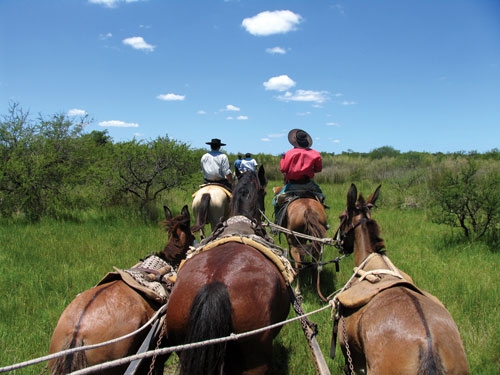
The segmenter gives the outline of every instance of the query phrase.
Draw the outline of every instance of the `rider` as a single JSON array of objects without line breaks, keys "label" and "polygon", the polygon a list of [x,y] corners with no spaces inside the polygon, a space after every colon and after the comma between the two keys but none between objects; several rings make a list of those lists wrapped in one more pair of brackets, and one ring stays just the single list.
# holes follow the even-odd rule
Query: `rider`
[{"label": "rider", "polygon": [[219,138],[213,138],[210,142],[205,143],[211,146],[211,151],[204,154],[201,159],[201,167],[204,177],[204,183],[216,183],[221,184],[228,188],[231,192],[232,188],[233,180],[229,162],[227,155],[220,152],[220,147],[225,145]]},{"label": "rider", "polygon": [[246,153],[245,156],[240,165],[240,171],[242,172],[251,171],[255,171],[255,169],[258,165],[257,161],[253,158],[252,157],[251,153]]},{"label": "rider", "polygon": [[[315,173],[322,172],[322,158],[319,152],[311,148],[312,144],[312,138],[306,131],[299,129],[292,129],[288,135],[288,140],[295,147],[282,155],[280,162],[280,171],[284,174],[285,186],[275,198],[280,194],[293,191],[308,191],[315,194],[323,204],[325,197],[320,187],[313,180]],[[276,202],[273,201],[276,209],[278,209]]]}]

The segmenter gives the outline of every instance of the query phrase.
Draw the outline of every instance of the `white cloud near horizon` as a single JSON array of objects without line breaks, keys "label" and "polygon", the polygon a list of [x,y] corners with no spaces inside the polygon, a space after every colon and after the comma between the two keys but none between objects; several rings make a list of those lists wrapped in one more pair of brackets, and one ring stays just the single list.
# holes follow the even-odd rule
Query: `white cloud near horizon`
[{"label": "white cloud near horizon", "polygon": [[284,34],[297,29],[297,26],[302,22],[302,16],[289,10],[280,10],[276,11],[265,11],[260,13],[255,16],[249,18],[245,18],[242,22],[242,26],[246,31],[255,36],[266,36],[276,34]]},{"label": "white cloud near horizon", "polygon": [[108,120],[110,121],[105,121],[99,122],[99,126],[104,127],[117,127],[124,128],[135,127],[139,127],[139,124],[135,123],[127,123],[123,121],[117,120]]},{"label": "white cloud near horizon", "polygon": [[156,47],[147,43],[142,37],[132,37],[122,40],[122,44],[128,45],[135,49],[140,50],[144,50],[149,52],[153,52]]},{"label": "white cloud near horizon", "polygon": [[79,116],[83,116],[87,115],[87,112],[85,110],[81,109],[73,108],[75,109],[71,109],[67,112],[67,116],[72,117]]},{"label": "white cloud near horizon", "polygon": [[281,76],[276,76],[271,78],[267,81],[263,83],[264,86],[266,90],[286,91],[295,86],[297,84],[287,75],[279,75]]},{"label": "white cloud near horizon", "polygon": [[156,97],[157,99],[165,101],[181,101],[185,100],[185,95],[180,95],[172,93],[167,93],[169,94],[161,94]]},{"label": "white cloud near horizon", "polygon": [[225,110],[228,111],[240,111],[240,108],[230,104],[228,104],[227,106],[226,104]]},{"label": "white cloud near horizon", "polygon": [[286,54],[286,50],[285,49],[278,46],[277,47],[269,48],[266,49],[266,52],[270,54]]}]

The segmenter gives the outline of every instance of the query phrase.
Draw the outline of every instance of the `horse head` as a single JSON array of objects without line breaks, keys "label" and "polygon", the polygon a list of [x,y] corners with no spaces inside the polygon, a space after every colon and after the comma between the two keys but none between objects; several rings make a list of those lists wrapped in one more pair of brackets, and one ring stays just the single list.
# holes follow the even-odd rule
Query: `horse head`
[{"label": "horse head", "polygon": [[180,264],[181,260],[185,258],[186,253],[191,245],[193,244],[195,238],[190,227],[190,215],[187,204],[182,209],[180,214],[174,217],[170,209],[166,206],[164,206],[165,218],[160,224],[165,228],[168,233],[168,241],[163,250],[157,255],[170,264],[175,268]]},{"label": "horse head", "polygon": [[265,175],[265,170],[263,166],[260,166],[257,172],[251,171],[246,172],[241,175],[235,188],[234,187],[231,203],[231,216],[242,215],[252,220],[260,222],[261,216],[261,212],[264,212],[265,208],[264,200],[266,193],[265,189],[267,185],[267,178]]},{"label": "horse head", "polygon": [[355,229],[364,224],[369,232],[369,236],[371,247],[371,252],[380,252],[384,247],[384,241],[379,236],[380,229],[377,223],[371,219],[371,209],[376,206],[375,204],[379,196],[381,185],[379,185],[373,193],[366,200],[360,192],[358,197],[357,187],[352,183],[347,194],[347,203],[346,208],[339,217],[340,221],[340,225],[337,233],[338,237],[338,245],[341,253],[346,254],[350,254],[354,252],[354,233]]}]

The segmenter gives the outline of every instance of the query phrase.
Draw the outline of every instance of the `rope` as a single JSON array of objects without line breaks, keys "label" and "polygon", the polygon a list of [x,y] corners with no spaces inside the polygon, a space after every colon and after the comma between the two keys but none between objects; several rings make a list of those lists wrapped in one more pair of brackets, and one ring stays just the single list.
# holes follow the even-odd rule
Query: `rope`
[{"label": "rope", "polygon": [[265,224],[273,229],[274,229],[284,233],[307,239],[313,241],[315,241],[334,246],[337,242],[338,241],[333,238],[320,238],[311,236],[294,231],[288,229],[278,225],[271,222],[269,218],[266,217],[264,213],[261,212],[262,215],[267,222],[267,224]]},{"label": "rope", "polygon": [[239,334],[231,333],[229,336],[225,337],[188,344],[170,347],[154,350],[115,360],[76,371],[71,373],[71,375],[82,375],[128,363],[136,359],[148,358],[148,357],[166,354],[183,350],[191,349],[203,346],[236,340],[287,324],[304,318],[308,316],[322,311],[328,308],[332,308],[330,304],[329,304],[316,310],[269,326]]},{"label": "rope", "polygon": [[151,317],[149,321],[144,324],[143,326],[132,332],[123,336],[107,341],[91,345],[73,348],[48,355],[20,363],[0,368],[0,373],[14,370],[26,367],[57,358],[73,353],[80,351],[88,350],[93,349],[112,344],[117,342],[128,338],[135,335],[153,323],[158,317],[162,313],[166,310],[167,304],[161,306],[159,310]]}]

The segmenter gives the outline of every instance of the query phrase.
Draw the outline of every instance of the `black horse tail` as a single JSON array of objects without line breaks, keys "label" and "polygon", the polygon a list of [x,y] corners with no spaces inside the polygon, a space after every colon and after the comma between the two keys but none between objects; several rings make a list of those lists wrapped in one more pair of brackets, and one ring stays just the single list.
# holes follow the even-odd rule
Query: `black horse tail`
[{"label": "black horse tail", "polygon": [[208,216],[211,198],[211,195],[208,193],[206,193],[202,195],[198,209],[196,220],[196,223],[192,230],[194,232],[201,230],[208,222]]},{"label": "black horse tail", "polygon": [[[65,356],[56,358],[56,359],[49,363],[49,371],[50,375],[64,375],[87,367],[88,365],[85,353],[85,351],[77,351],[77,352],[69,354]],[[62,351],[76,347],[83,346],[83,344],[81,341],[77,343],[70,343],[60,350]]]},{"label": "black horse tail", "polygon": [[[191,343],[203,341],[211,339],[229,336],[232,331],[232,327],[231,312],[232,308],[228,292],[226,286],[219,282],[213,282],[202,287],[198,292],[190,309],[188,330],[186,338],[186,343]],[[204,345],[200,347],[182,351],[180,358],[180,374],[198,375],[222,374],[224,364],[226,349],[226,342],[223,343]]]},{"label": "black horse tail", "polygon": [[422,348],[419,351],[420,362],[419,367],[417,371],[417,375],[445,375],[447,372],[442,363],[441,358],[438,352],[433,350],[430,344],[427,350]]}]

